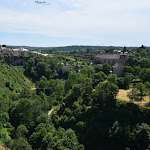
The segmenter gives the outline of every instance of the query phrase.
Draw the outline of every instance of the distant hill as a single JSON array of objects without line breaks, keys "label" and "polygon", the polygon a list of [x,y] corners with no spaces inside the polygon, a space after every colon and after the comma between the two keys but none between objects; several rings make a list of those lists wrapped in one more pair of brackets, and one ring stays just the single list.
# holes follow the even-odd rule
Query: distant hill
[{"label": "distant hill", "polygon": [[[37,47],[23,46],[9,46],[7,47],[12,47],[12,48],[16,47],[17,48],[22,47],[26,48],[30,50],[36,50],[34,51],[39,50],[48,50],[63,51],[77,51],[75,50],[82,51],[86,51],[87,49],[94,50],[98,50],[113,49],[121,49],[124,47],[118,46],[83,46],[73,45],[75,46],[71,46],[57,47]],[[132,48],[136,48],[134,47],[127,47],[127,49]]]}]

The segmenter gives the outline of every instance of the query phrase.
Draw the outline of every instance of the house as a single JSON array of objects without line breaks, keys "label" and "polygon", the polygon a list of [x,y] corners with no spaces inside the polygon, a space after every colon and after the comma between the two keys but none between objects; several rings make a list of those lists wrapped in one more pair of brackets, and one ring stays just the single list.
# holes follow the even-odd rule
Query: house
[{"label": "house", "polygon": [[65,64],[63,67],[70,70],[71,68],[72,67],[68,64]]}]

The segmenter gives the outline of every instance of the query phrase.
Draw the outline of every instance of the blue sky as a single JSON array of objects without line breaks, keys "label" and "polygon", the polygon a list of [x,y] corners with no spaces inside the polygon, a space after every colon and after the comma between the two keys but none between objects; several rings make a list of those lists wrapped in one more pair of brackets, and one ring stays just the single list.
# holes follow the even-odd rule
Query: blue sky
[{"label": "blue sky", "polygon": [[56,46],[79,45],[86,45],[129,46],[140,46],[143,44],[150,47],[150,0],[83,0],[44,0],[50,5],[44,5],[36,4],[34,0],[0,0],[0,44],[13,45],[41,46]]}]

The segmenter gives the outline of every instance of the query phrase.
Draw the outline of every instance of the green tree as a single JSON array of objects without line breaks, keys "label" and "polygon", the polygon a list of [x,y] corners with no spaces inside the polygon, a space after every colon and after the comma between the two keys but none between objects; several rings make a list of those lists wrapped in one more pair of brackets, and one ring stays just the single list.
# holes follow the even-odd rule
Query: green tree
[{"label": "green tree", "polygon": [[139,150],[144,150],[149,149],[150,145],[150,129],[149,125],[145,124],[147,123],[143,123],[140,125],[138,124],[133,131],[131,135],[131,150],[136,150],[134,149]]},{"label": "green tree", "polygon": [[144,83],[146,88],[148,88],[146,89],[150,88],[150,84],[149,81],[148,81]]},{"label": "green tree", "polygon": [[124,78],[124,83],[125,89],[128,89],[131,81],[133,80],[133,75],[131,74],[126,74]]},{"label": "green tree", "polygon": [[43,90],[46,88],[47,88],[47,78],[44,76],[42,76],[38,84],[37,88],[39,88]]},{"label": "green tree", "polygon": [[138,61],[136,57],[132,55],[128,57],[127,62],[129,66],[133,67],[134,66],[138,66]]},{"label": "green tree", "polygon": [[140,74],[140,78],[144,81],[142,82],[150,81],[150,69],[143,69]]},{"label": "green tree", "polygon": [[24,138],[25,136],[28,132],[28,131],[25,125],[21,125],[17,127],[17,129],[16,134],[17,138],[22,137]]},{"label": "green tree", "polygon": [[98,86],[96,88],[94,93],[92,93],[92,95],[94,102],[95,103],[99,104],[100,107],[105,106],[108,104],[109,105],[111,104],[111,100],[115,99],[116,96],[119,91],[119,89],[117,85],[111,82],[104,82],[102,83]]},{"label": "green tree", "polygon": [[90,84],[86,85],[85,86],[82,97],[83,98],[86,105],[88,105],[92,100],[91,96],[93,89],[92,85]]},{"label": "green tree", "polygon": [[81,121],[80,121],[75,125],[79,128],[80,132],[81,130],[82,132],[85,127],[85,123]]},{"label": "green tree", "polygon": [[144,50],[143,49],[140,53],[140,56],[143,57],[147,57],[147,52]]},{"label": "green tree", "polygon": [[10,108],[10,120],[11,124],[15,127],[17,127],[21,124],[23,124],[29,129],[33,129],[35,126],[36,122],[36,118],[43,112],[47,113],[48,108],[48,104],[46,100],[43,100],[39,97],[41,96],[35,96],[32,98],[22,98],[12,103],[12,104]]},{"label": "green tree", "polygon": [[117,81],[117,77],[116,74],[110,74],[107,79],[110,83],[111,82],[115,83]]},{"label": "green tree", "polygon": [[139,76],[142,69],[142,68],[138,66],[134,66],[134,73],[132,74]]},{"label": "green tree", "polygon": [[1,111],[0,112],[0,129],[8,127],[7,126],[7,124],[9,120],[9,117],[8,113]]},{"label": "green tree", "polygon": [[138,93],[137,88],[133,87],[132,87],[131,91],[127,94],[128,98],[129,96],[130,102],[136,101],[139,101]]},{"label": "green tree", "polygon": [[102,69],[102,70],[106,75],[109,74],[112,67],[108,64],[106,63],[104,63]]},{"label": "green tree", "polygon": [[74,131],[71,129],[66,130],[62,128],[58,128],[57,131],[51,123],[50,124],[46,126],[47,125],[43,124],[44,123],[40,124],[35,128],[35,132],[30,136],[30,142],[32,143],[33,149],[39,149],[43,150],[48,149],[62,150],[67,149],[77,150],[79,149],[83,150],[84,148],[84,146],[78,143],[77,136],[76,136]]},{"label": "green tree", "polygon": [[139,83],[137,86],[138,91],[139,90],[141,98],[142,101],[143,97],[143,96],[146,90],[145,85],[143,83]]},{"label": "green tree", "polygon": [[83,88],[81,84],[75,84],[72,89],[71,92],[71,97],[69,98],[76,100],[77,100],[80,95],[81,97],[82,91],[83,93]]},{"label": "green tree", "polygon": [[130,66],[125,66],[124,71],[124,73],[132,73],[133,75],[134,69]]},{"label": "green tree", "polygon": [[40,123],[35,129],[35,133],[34,131],[33,133],[30,137],[30,141],[32,145],[33,149],[37,149],[41,148],[42,144],[42,141],[44,137],[47,133],[48,132],[46,128],[46,125],[44,123]]},{"label": "green tree", "polygon": [[75,132],[71,129],[66,130],[66,132],[63,128],[59,128],[55,133],[55,135],[52,142],[49,142],[48,148],[54,149],[59,150],[57,149],[61,150],[68,149],[77,150],[81,149],[79,150],[84,150],[84,146],[81,144],[79,144],[77,137],[75,134]]},{"label": "green tree", "polygon": [[117,84],[120,89],[124,89],[125,87],[124,82],[124,78],[122,77],[118,77],[117,80],[116,84]]},{"label": "green tree", "polygon": [[24,88],[20,93],[20,97],[24,98],[23,97],[25,98],[30,97],[32,93],[31,94],[31,89],[29,88]]},{"label": "green tree", "polygon": [[12,148],[14,150],[32,150],[32,148],[30,144],[29,144],[27,140],[21,137],[21,138],[14,140]]},{"label": "green tree", "polygon": [[11,145],[12,141],[10,135],[10,133],[9,133],[7,128],[3,128],[1,129],[0,130],[0,142],[1,142],[9,146]]},{"label": "green tree", "polygon": [[46,70],[46,74],[45,74],[48,80],[49,79],[50,79],[52,74],[52,70],[49,68],[47,69]]},{"label": "green tree", "polygon": [[100,72],[93,74],[92,78],[93,80],[93,86],[95,86],[100,82],[104,81],[106,78],[106,76],[104,72],[100,71]]},{"label": "green tree", "polygon": [[85,66],[85,67],[81,69],[81,73],[87,75],[89,77],[91,77],[94,73],[95,72],[93,67],[89,66]]},{"label": "green tree", "polygon": [[143,58],[142,60],[141,58],[140,65],[142,68],[149,68],[150,66],[150,62],[149,58]]},{"label": "green tree", "polygon": [[45,75],[47,67],[46,63],[42,61],[43,62],[38,62],[36,68],[36,70],[39,75],[40,76]]},{"label": "green tree", "polygon": [[111,128],[110,130],[109,128],[109,136],[111,143],[114,147],[120,147],[122,146],[117,144],[121,144],[121,138],[123,135],[123,131],[122,126],[121,128],[118,122],[119,121],[115,121],[112,127]]},{"label": "green tree", "polygon": [[79,73],[70,73],[67,81],[66,82],[65,88],[68,90],[72,88],[73,86],[73,85],[77,84],[81,84],[84,85],[88,83],[92,83],[92,79],[87,77],[86,75]]}]

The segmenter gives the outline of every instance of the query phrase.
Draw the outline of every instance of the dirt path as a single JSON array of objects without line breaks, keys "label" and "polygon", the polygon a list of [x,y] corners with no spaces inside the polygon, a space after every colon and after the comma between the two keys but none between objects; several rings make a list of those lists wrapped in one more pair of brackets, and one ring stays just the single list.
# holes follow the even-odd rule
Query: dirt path
[{"label": "dirt path", "polygon": [[0,145],[0,150],[12,150],[6,147],[7,146]]},{"label": "dirt path", "polygon": [[0,150],[6,150],[6,148],[1,145],[0,146]]},{"label": "dirt path", "polygon": [[[57,112],[60,108],[61,105],[60,104],[54,107],[50,110],[48,111],[48,115],[49,117],[54,110],[56,114]],[[65,103],[64,104],[65,106]]]},{"label": "dirt path", "polygon": [[36,90],[38,88],[31,88],[31,90]]},{"label": "dirt path", "polygon": [[55,107],[53,108],[52,109],[48,111],[48,116],[50,116]]}]

